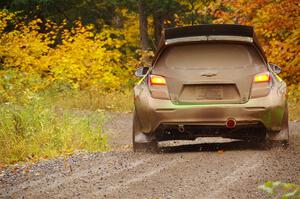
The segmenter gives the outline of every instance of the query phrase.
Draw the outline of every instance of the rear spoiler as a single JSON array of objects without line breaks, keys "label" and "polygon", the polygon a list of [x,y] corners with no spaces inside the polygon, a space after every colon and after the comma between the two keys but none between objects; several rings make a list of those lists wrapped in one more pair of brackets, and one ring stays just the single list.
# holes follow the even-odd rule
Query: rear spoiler
[{"label": "rear spoiler", "polygon": [[241,41],[248,42],[252,43],[254,35],[253,27],[249,26],[236,25],[232,24],[228,25],[224,24],[209,24],[211,25],[206,25],[188,26],[184,27],[170,28],[165,30],[165,44],[167,45],[177,43],[189,42],[206,41],[215,40],[236,41]]},{"label": "rear spoiler", "polygon": [[179,43],[209,41],[233,41],[244,42],[252,44],[257,48],[265,62],[267,63],[267,59],[263,50],[259,43],[252,26],[239,25],[233,24],[206,24],[208,25],[203,25],[187,26],[171,28],[165,29],[160,42],[153,64],[155,64],[156,60],[166,46]]},{"label": "rear spoiler", "polygon": [[168,39],[165,41],[165,45],[169,45],[179,43],[191,42],[206,41],[235,41],[244,42],[253,43],[253,38],[251,37],[233,36],[227,35],[220,35],[216,36],[200,36],[186,37],[178,38]]},{"label": "rear spoiler", "polygon": [[254,36],[254,32],[253,27],[249,26],[230,24],[210,24],[208,25],[202,25],[190,26],[171,28],[165,29],[165,33],[164,35],[166,41],[168,39],[181,38],[187,37],[202,36],[222,35],[233,36],[249,37],[253,38]]}]

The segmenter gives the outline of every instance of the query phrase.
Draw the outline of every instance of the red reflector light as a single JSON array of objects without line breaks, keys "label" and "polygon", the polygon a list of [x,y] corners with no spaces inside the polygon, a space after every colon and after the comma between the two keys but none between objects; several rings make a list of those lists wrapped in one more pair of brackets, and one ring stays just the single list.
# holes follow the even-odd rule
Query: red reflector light
[{"label": "red reflector light", "polygon": [[150,75],[150,80],[149,78],[150,85],[166,85],[166,81],[164,77],[156,75]]},{"label": "red reflector light", "polygon": [[226,127],[229,128],[234,128],[236,125],[236,120],[232,118],[228,118],[230,119],[227,119],[226,123]]},{"label": "red reflector light", "polygon": [[254,79],[255,84],[256,83],[265,82],[269,82],[271,78],[269,73],[260,73],[262,74],[257,74]]}]

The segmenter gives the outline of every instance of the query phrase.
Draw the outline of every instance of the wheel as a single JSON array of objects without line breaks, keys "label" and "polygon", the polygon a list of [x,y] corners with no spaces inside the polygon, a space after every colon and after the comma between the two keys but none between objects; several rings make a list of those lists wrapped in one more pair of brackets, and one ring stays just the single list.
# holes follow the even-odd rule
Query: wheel
[{"label": "wheel", "polygon": [[157,142],[143,143],[139,143],[133,142],[133,151],[136,152],[154,153],[158,153],[159,151]]},{"label": "wheel", "polygon": [[[133,151],[136,152],[144,152],[157,153],[159,150],[158,146],[158,142],[154,139],[152,138],[149,139],[144,133],[140,132],[140,124],[137,116],[135,111],[134,110],[133,119],[132,137]],[[135,137],[137,136],[135,135],[140,135],[141,137],[145,137],[144,141],[148,141],[146,142],[136,142]]]},{"label": "wheel", "polygon": [[267,140],[265,144],[265,146],[267,149],[274,148],[280,148],[287,149],[289,146],[289,141],[287,140]]},{"label": "wheel", "polygon": [[258,137],[256,138],[248,139],[248,141],[247,139],[248,143],[259,148],[260,149],[261,149],[265,150],[270,148],[268,142],[268,140],[264,137]]}]

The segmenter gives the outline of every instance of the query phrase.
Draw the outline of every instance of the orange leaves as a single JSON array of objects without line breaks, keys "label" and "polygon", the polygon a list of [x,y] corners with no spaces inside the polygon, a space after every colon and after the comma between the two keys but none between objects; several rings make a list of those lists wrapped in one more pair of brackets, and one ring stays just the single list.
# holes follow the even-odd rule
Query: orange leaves
[{"label": "orange leaves", "polygon": [[299,82],[300,78],[300,72],[299,68],[300,62],[299,58],[297,58],[300,53],[300,33],[300,7],[296,5],[298,3],[293,0],[286,0],[272,6],[270,9],[271,5],[264,11],[265,16],[269,10],[276,11],[277,14],[268,21],[263,21],[260,23],[258,25],[259,30],[267,30],[272,33],[268,38],[263,32],[262,37],[268,48],[265,48],[271,62],[277,63],[284,67],[284,72],[283,77],[290,83],[294,83]]},{"label": "orange leaves", "polygon": [[239,23],[254,26],[256,32],[270,62],[280,65],[284,71],[282,75],[289,84],[300,82],[300,58],[298,58],[300,53],[300,7],[299,0],[284,0],[278,1],[256,0],[251,1],[245,0],[221,0],[221,5],[225,5],[226,9],[220,9],[216,11],[215,17],[217,17],[214,23]]}]

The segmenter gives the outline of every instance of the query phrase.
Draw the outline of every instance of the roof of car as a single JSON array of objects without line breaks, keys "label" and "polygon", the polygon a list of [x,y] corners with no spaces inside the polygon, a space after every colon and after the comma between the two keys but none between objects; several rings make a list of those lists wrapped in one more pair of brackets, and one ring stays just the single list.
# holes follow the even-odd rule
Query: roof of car
[{"label": "roof of car", "polygon": [[265,61],[267,62],[267,59],[263,50],[259,43],[252,26],[239,25],[235,24],[206,24],[204,25],[184,26],[180,27],[170,28],[165,29],[162,35],[160,43],[158,47],[155,60],[159,57],[160,54],[166,46],[176,43],[197,42],[197,41],[222,40],[230,41],[232,39],[236,39],[242,42],[246,42],[251,43],[256,46]]}]

